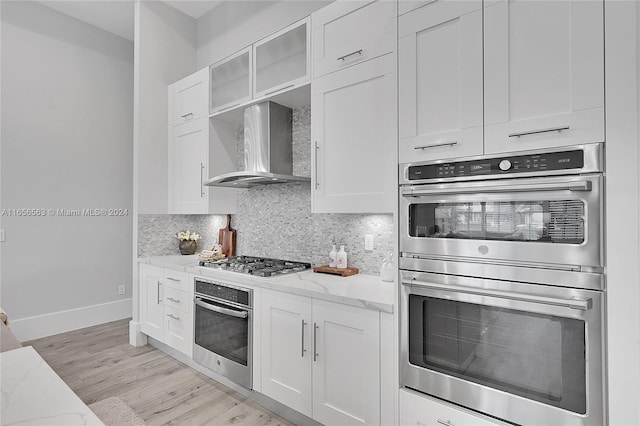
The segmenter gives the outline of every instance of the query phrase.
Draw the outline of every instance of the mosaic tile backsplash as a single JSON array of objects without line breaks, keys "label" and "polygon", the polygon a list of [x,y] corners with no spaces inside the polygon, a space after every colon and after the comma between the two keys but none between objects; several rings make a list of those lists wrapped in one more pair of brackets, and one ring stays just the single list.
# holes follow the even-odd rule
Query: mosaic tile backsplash
[{"label": "mosaic tile backsplash", "polygon": [[[395,247],[395,236],[392,215],[334,214],[311,214],[311,191],[309,183],[290,183],[249,188],[238,196],[238,214],[233,215],[231,226],[237,230],[237,241],[236,254],[276,258],[308,262],[315,266],[327,264],[332,242],[345,245],[348,256],[348,266],[356,267],[364,274],[378,275],[385,253]],[[218,230],[226,225],[226,217],[222,215],[139,215],[139,233],[138,256],[149,256],[179,254],[178,245],[175,233],[183,229],[199,232],[202,237],[197,250],[210,248],[217,239]],[[293,169],[295,175],[310,176],[310,133],[311,115],[310,106],[293,110]],[[364,251],[364,237],[367,233],[374,236],[374,251]],[[242,128],[239,126],[237,136],[239,148],[239,165],[241,161],[243,139]]]}]

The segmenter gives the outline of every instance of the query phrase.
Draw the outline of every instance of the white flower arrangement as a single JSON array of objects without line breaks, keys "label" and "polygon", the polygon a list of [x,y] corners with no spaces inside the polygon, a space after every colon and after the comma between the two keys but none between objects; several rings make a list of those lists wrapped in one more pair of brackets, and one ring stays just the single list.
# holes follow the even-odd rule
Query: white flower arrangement
[{"label": "white flower arrangement", "polygon": [[196,233],[189,230],[184,230],[186,231],[181,231],[175,235],[180,241],[196,241],[200,239],[200,235]]}]

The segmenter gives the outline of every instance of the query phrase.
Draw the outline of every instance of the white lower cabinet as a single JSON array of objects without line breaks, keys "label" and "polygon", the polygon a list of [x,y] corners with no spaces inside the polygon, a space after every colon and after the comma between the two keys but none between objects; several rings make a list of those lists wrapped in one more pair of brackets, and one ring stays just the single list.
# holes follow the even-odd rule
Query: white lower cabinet
[{"label": "white lower cabinet", "polygon": [[498,420],[486,417],[452,405],[409,390],[399,390],[399,402],[400,426],[505,426],[508,424]]},{"label": "white lower cabinet", "polygon": [[159,267],[142,264],[139,270],[141,319],[142,327],[142,332],[191,357],[193,341],[193,291],[189,285],[191,281],[189,275],[185,272],[166,269]]},{"label": "white lower cabinet", "polygon": [[262,290],[262,393],[324,424],[331,425],[380,425],[380,312],[275,291]]}]

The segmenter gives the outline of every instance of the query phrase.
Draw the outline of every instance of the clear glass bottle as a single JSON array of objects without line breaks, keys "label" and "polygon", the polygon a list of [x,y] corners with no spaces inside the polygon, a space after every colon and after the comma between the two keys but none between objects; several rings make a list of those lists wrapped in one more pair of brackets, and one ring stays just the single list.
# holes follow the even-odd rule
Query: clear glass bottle
[{"label": "clear glass bottle", "polygon": [[396,264],[396,260],[394,256],[393,251],[389,251],[385,254],[380,270],[380,274],[382,281],[393,282],[397,272]]},{"label": "clear glass bottle", "polygon": [[336,257],[337,255],[336,248],[336,244],[332,244],[332,248],[330,252],[329,253],[329,266],[332,267],[336,267],[337,263]]},{"label": "clear glass bottle", "polygon": [[341,268],[342,269],[347,267],[347,254],[344,249],[344,245],[341,245],[339,251],[336,256],[337,262],[337,268]]}]

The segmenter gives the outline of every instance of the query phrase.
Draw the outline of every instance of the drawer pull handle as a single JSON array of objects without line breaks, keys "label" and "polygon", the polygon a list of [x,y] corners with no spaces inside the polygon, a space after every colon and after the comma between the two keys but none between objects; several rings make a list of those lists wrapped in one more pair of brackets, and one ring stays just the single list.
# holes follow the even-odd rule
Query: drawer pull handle
[{"label": "drawer pull handle", "polygon": [[445,146],[453,146],[459,143],[456,141],[451,141],[449,142],[440,142],[426,145],[418,146],[414,147],[415,150],[424,150],[424,149],[440,147]]},{"label": "drawer pull handle", "polygon": [[544,129],[540,129],[536,130],[513,133],[509,133],[508,137],[521,137],[521,136],[537,134],[541,133],[556,132],[554,131],[560,132],[564,130],[569,130],[571,126],[565,125],[567,126],[562,126]]},{"label": "drawer pull handle", "polygon": [[175,320],[180,320],[180,317],[177,317],[172,314],[167,314],[167,317],[169,317]]},{"label": "drawer pull handle", "polygon": [[291,88],[295,86],[295,84],[291,84],[289,85],[275,90],[265,93],[264,97],[265,96],[267,96],[277,92]]},{"label": "drawer pull handle", "polygon": [[176,282],[180,282],[180,279],[173,278],[171,277],[167,277],[167,281],[168,280]]},{"label": "drawer pull handle", "polygon": [[359,50],[352,52],[343,56],[337,58],[338,61],[343,61],[347,58],[356,55],[362,55],[363,53],[363,49],[359,49]]},{"label": "drawer pull handle", "polygon": [[446,421],[438,419],[437,422],[438,423],[445,426],[456,426],[449,420]]},{"label": "drawer pull handle", "polygon": [[160,286],[162,285],[160,281],[157,281],[157,304],[159,304],[161,303],[160,292]]},{"label": "drawer pull handle", "polygon": [[180,303],[180,300],[178,299],[176,299],[172,297],[167,297],[167,300],[171,301],[175,303]]},{"label": "drawer pull handle", "polygon": [[185,119],[190,116],[194,116],[195,115],[191,112],[188,113],[180,116],[184,119]]}]

